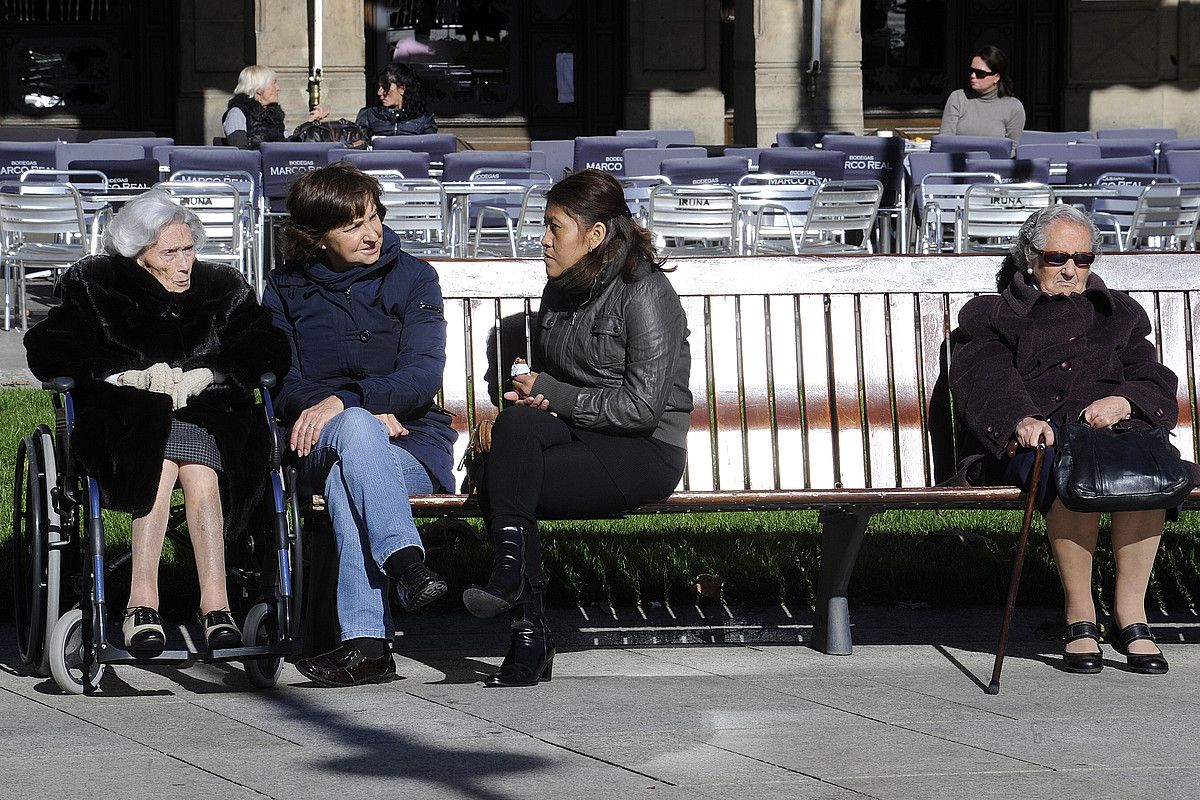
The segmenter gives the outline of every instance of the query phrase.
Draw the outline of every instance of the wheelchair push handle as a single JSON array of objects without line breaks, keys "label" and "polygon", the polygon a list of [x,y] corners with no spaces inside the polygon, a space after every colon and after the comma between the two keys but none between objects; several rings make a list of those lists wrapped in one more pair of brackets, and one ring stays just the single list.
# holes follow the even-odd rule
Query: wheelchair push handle
[{"label": "wheelchair push handle", "polygon": [[260,375],[259,382],[260,386],[265,389],[272,389],[276,386],[277,378],[273,372],[267,372]]},{"label": "wheelchair push handle", "polygon": [[69,377],[61,376],[56,377],[49,381],[42,382],[41,386],[45,390],[51,390],[63,394],[73,391],[75,387],[75,381]]}]

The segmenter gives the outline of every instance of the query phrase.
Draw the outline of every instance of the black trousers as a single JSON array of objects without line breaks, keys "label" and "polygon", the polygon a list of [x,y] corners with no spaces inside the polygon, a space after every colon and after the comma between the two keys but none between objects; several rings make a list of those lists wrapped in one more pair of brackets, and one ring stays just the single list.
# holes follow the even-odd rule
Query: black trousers
[{"label": "black trousers", "polygon": [[547,412],[518,405],[504,408],[493,427],[492,446],[485,463],[480,488],[480,499],[489,531],[512,526],[523,527],[529,535],[526,545],[526,569],[531,584],[541,584],[541,552],[535,526],[539,518],[582,519],[611,516],[666,497],[677,486],[686,462],[686,450],[643,436],[619,436],[578,429]]}]

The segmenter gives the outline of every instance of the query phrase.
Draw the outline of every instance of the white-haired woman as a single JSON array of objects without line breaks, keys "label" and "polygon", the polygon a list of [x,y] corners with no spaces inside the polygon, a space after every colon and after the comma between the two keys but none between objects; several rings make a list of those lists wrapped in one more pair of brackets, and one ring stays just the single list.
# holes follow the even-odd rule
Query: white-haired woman
[{"label": "white-haired woman", "polygon": [[129,200],[104,231],[104,254],[83,258],[64,274],[56,290],[63,301],[24,337],[30,368],[41,380],[65,375],[75,380],[76,426],[71,445],[80,463],[99,483],[105,508],[132,513],[132,587],[122,627],[127,650],[148,655],[164,649],[165,637],[159,613],[157,574],[173,488],[180,485],[200,583],[200,613],[210,650],[240,645],[242,638],[230,611],[225,578],[223,537],[239,533],[257,511],[266,487],[270,443],[266,427],[254,420],[252,392],[262,372],[286,373],[290,358],[288,346],[237,269],[196,260],[196,251],[205,241],[200,219],[158,189]]},{"label": "white-haired woman", "polygon": [[[284,113],[279,103],[280,89],[275,71],[263,65],[251,65],[241,71],[232,97],[222,118],[222,122],[227,144],[244,149],[258,149],[261,143],[287,140],[284,124]],[[310,111],[307,117],[307,121],[319,121],[329,115],[326,108],[320,106]]]},{"label": "white-haired woman", "polygon": [[[1004,454],[1010,439],[1025,448],[1034,448],[1042,436],[1049,447],[1054,446],[1056,426],[1081,420],[1098,429],[1118,423],[1173,428],[1177,420],[1177,376],[1158,361],[1147,314],[1128,294],[1109,289],[1091,268],[1099,255],[1099,234],[1091,218],[1071,206],[1055,205],[1034,213],[1021,229],[1016,246],[999,274],[999,294],[975,298],[963,307],[954,339],[949,381],[973,456],[961,468],[984,483],[1026,485],[1034,461],[1028,450],[1010,459]],[[1047,452],[1038,501],[1064,590],[1066,626],[1063,667],[1068,672],[1096,673],[1104,666],[1093,598],[1093,556],[1097,543],[1101,514],[1071,511],[1063,505],[1048,474],[1054,453]],[[1132,672],[1163,674],[1169,668],[1146,621],[1145,596],[1166,516],[1178,510],[1116,511],[1111,516],[1111,535],[1116,567],[1112,645],[1125,655]]]}]

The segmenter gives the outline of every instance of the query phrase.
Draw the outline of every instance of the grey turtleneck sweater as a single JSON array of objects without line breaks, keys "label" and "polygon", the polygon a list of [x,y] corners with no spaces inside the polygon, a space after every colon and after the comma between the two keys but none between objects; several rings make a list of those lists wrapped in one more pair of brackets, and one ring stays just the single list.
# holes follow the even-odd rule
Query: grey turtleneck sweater
[{"label": "grey turtleneck sweater", "polygon": [[996,89],[981,95],[959,89],[953,92],[947,100],[943,113],[940,132],[944,134],[1007,137],[1018,143],[1025,126],[1025,111],[1021,102],[1015,96],[999,97]]}]

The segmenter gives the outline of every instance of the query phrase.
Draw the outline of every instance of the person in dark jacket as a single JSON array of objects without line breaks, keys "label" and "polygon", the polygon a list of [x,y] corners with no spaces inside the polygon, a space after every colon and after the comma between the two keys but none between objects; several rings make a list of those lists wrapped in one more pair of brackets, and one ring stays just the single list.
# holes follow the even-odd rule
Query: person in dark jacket
[{"label": "person in dark jacket", "polygon": [[436,120],[432,112],[427,112],[423,101],[420,80],[412,68],[405,64],[390,63],[378,73],[378,94],[382,106],[364,107],[358,113],[355,121],[368,137],[383,136],[435,134],[438,130]]},{"label": "person in dark jacket", "polygon": [[[973,463],[984,482],[1026,485],[1033,461],[1029,451],[1010,459],[1004,454],[1011,439],[1023,448],[1035,448],[1041,436],[1052,447],[1056,426],[1080,420],[1100,429],[1121,422],[1172,429],[1177,422],[1177,376],[1157,359],[1149,321],[1143,308],[1127,294],[1109,289],[1091,267],[1098,257],[1099,231],[1088,216],[1070,206],[1057,205],[1038,211],[1026,222],[1000,276],[1000,295],[974,298],[962,309],[952,351],[948,381],[973,455],[962,466],[965,471]],[[1101,515],[1065,509],[1048,474],[1054,453],[1048,447],[1039,503],[1064,589],[1067,628],[1063,667],[1069,672],[1098,673],[1103,663],[1092,593],[1093,558]],[[1145,595],[1160,539],[1164,510],[1112,513],[1111,532],[1117,571],[1114,612],[1117,629],[1112,642],[1135,672],[1166,673],[1167,665],[1146,622]]]},{"label": "person in dark jacket", "polygon": [[[280,89],[275,71],[261,65],[251,65],[241,71],[232,97],[222,118],[222,124],[227,144],[243,149],[258,149],[262,142],[280,142],[288,139],[284,123],[284,113],[279,103]],[[319,121],[329,114],[323,106],[309,111],[307,121]]]},{"label": "person in dark jacket", "polygon": [[73,378],[76,424],[70,446],[87,474],[99,481],[104,507],[132,514],[132,586],[122,631],[129,651],[150,654],[163,649],[165,638],[159,613],[157,573],[174,486],[182,486],[189,534],[194,548],[201,589],[200,610],[211,650],[240,645],[241,637],[228,606],[222,533],[233,538],[256,519],[269,477],[270,435],[262,420],[254,417],[252,393],[263,373],[287,370],[288,346],[237,269],[196,260],[196,249],[206,241],[200,220],[158,189],[129,200],[104,230],[104,255],[86,257],[65,272],[57,288],[62,300],[24,338],[31,370],[43,381],[62,375]]},{"label": "person in dark jacket", "polygon": [[670,495],[683,474],[692,400],[689,387],[690,357],[685,312],[655,253],[649,233],[630,218],[619,183],[603,172],[587,169],[568,176],[548,191],[543,243],[548,281],[541,300],[531,365],[514,364],[509,402],[496,419],[480,485],[480,499],[494,549],[494,567],[485,587],[468,587],[463,600],[470,613],[484,618],[512,608],[511,645],[499,671],[485,680],[487,686],[524,686],[551,679],[555,646],[543,614],[545,593],[537,521],[541,516],[584,518],[617,514]]},{"label": "person in dark jacket", "polygon": [[337,610],[342,644],[332,651],[297,662],[301,672],[321,685],[342,686],[389,680],[396,673],[389,647],[392,636],[387,590],[389,578],[398,583],[404,608],[415,611],[446,593],[447,585],[424,564],[424,550],[407,501],[411,494],[453,491],[452,448],[456,436],[447,413],[434,403],[445,364],[446,329],[437,274],[429,264],[403,252],[397,235],[383,226],[379,182],[344,161],[306,174],[294,183],[286,201],[290,219],[284,231],[285,267],[272,272],[262,301],[292,345],[292,367],[277,389],[280,414],[291,428],[290,447],[300,459],[301,479],[323,490],[338,546]]}]

